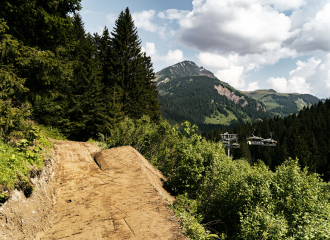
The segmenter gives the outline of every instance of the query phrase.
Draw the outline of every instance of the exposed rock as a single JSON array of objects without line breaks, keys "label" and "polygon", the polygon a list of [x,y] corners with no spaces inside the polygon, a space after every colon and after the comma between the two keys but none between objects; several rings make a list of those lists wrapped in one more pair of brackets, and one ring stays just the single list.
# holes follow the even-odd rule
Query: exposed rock
[{"label": "exposed rock", "polygon": [[265,112],[266,112],[266,108],[264,107],[259,103],[258,102],[257,107],[258,112],[260,108],[261,109]]},{"label": "exposed rock", "polygon": [[215,88],[218,92],[220,95],[224,95],[225,96],[230,100],[234,102],[236,103],[234,104],[238,104],[240,100],[244,100],[244,102],[240,105],[243,107],[244,107],[249,104],[248,103],[244,98],[244,96],[240,97],[236,95],[235,94],[235,93],[230,91],[229,89],[225,88],[220,85],[219,86],[215,86]]}]

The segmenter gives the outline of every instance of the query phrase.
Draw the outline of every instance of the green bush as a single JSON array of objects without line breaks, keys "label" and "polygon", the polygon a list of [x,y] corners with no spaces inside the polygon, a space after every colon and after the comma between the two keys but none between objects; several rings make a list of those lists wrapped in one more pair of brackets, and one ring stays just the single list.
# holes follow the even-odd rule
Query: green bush
[{"label": "green bush", "polygon": [[39,131],[42,132],[43,136],[47,137],[48,138],[59,140],[67,140],[67,139],[64,134],[61,133],[58,129],[51,126],[45,126],[37,124],[34,125],[41,130]]},{"label": "green bush", "polygon": [[216,234],[210,234],[210,231],[206,230],[201,224],[203,219],[202,214],[198,213],[198,201],[190,199],[185,195],[178,195],[175,200],[171,207],[171,208],[177,217],[181,220],[181,224],[184,231],[189,237],[191,239],[201,240],[216,239],[220,239]]},{"label": "green bush", "polygon": [[281,165],[273,172],[261,161],[252,166],[245,160],[234,160],[227,158],[222,143],[212,143],[205,140],[195,133],[196,129],[187,122],[183,123],[184,132],[180,133],[177,127],[171,127],[166,121],[159,124],[151,123],[148,117],[144,117],[136,122],[129,119],[123,120],[113,132],[108,142],[111,146],[131,145],[143,154],[148,160],[168,177],[167,186],[171,192],[178,195],[173,207],[175,213],[184,220],[183,227],[192,239],[203,239],[208,233],[206,227],[225,239],[330,239],[330,184],[326,183],[316,174],[309,174],[307,169],[301,169],[297,160],[290,159]]},{"label": "green bush", "polygon": [[31,122],[25,121],[13,131],[5,138],[0,139],[0,202],[5,202],[8,198],[10,191],[16,188],[22,190],[26,196],[30,196],[34,190],[34,186],[30,181],[30,175],[43,169],[44,164],[43,160],[49,152],[48,151],[52,149],[53,145],[48,139],[48,135],[58,139],[64,139],[64,137],[55,129],[34,124]]},{"label": "green bush", "polygon": [[12,190],[15,188],[20,188],[24,191],[26,195],[30,195],[32,191],[31,185],[29,181],[29,173],[33,166],[39,169],[43,166],[43,159],[38,153],[38,149],[30,149],[22,150],[22,148],[18,148],[10,145],[0,140],[0,183],[4,188],[8,190]]}]

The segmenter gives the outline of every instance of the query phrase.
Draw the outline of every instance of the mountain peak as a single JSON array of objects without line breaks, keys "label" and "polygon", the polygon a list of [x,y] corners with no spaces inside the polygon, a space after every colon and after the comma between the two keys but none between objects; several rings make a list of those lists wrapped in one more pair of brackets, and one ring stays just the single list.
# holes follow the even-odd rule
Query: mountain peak
[{"label": "mountain peak", "polygon": [[164,76],[168,77],[173,76],[178,76],[182,77],[185,76],[189,76],[204,75],[213,78],[217,79],[216,78],[213,73],[209,71],[202,67],[198,67],[194,62],[188,60],[184,60],[186,61],[183,61],[163,69],[155,74],[160,77],[161,75]]}]

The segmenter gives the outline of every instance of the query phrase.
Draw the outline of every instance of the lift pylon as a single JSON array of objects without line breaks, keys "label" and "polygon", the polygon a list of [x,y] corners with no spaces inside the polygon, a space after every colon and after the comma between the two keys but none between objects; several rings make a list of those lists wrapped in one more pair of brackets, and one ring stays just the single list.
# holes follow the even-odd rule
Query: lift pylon
[{"label": "lift pylon", "polygon": [[[228,148],[228,159],[230,156],[230,148],[238,148],[241,146],[237,143],[238,137],[237,139],[237,134],[228,134],[228,132],[227,132],[223,134],[219,134],[221,135],[221,141],[224,145],[225,146]],[[237,141],[234,143],[232,143],[232,141]]]}]

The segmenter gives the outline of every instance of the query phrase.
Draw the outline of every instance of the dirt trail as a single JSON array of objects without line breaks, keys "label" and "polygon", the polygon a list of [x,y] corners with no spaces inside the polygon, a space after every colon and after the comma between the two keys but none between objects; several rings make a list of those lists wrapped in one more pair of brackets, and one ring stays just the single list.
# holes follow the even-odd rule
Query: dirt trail
[{"label": "dirt trail", "polygon": [[101,150],[94,144],[63,141],[59,141],[55,146],[57,162],[57,168],[55,174],[55,191],[56,203],[50,220],[52,227],[37,235],[37,239],[168,239],[186,239],[182,232],[180,225],[167,205],[165,199],[172,199],[161,186],[162,174],[151,166],[136,150],[130,147],[115,148],[99,152]]}]

